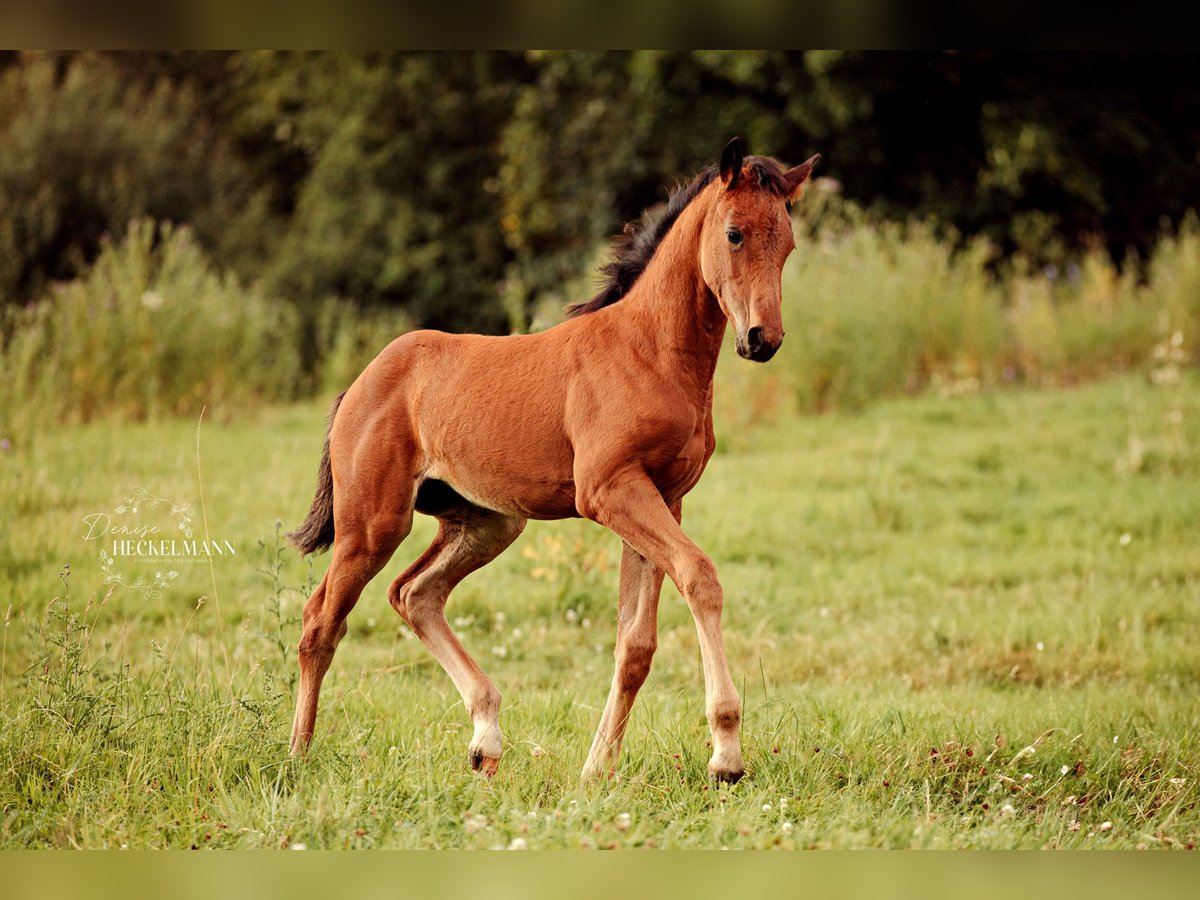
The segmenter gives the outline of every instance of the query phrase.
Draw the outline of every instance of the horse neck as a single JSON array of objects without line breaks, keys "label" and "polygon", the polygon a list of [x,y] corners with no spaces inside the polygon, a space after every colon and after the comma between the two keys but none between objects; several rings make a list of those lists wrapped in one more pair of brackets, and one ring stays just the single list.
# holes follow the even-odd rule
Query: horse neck
[{"label": "horse neck", "polygon": [[711,185],[692,201],[668,231],[647,267],[628,294],[615,307],[629,327],[636,330],[631,339],[640,343],[648,343],[657,351],[655,355],[663,367],[684,377],[711,399],[711,386],[725,331],[726,318],[702,274],[700,262],[701,237],[706,216],[715,197],[715,188]]}]

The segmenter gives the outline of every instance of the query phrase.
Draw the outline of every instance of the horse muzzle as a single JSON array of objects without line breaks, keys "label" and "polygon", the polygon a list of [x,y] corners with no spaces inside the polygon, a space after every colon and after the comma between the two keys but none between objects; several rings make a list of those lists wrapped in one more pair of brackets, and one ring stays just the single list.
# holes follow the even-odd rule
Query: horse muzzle
[{"label": "horse muzzle", "polygon": [[740,333],[736,341],[736,348],[738,353],[742,358],[756,362],[765,363],[773,357],[782,343],[782,337],[774,342],[767,340],[761,327],[756,326],[749,329],[744,338]]}]

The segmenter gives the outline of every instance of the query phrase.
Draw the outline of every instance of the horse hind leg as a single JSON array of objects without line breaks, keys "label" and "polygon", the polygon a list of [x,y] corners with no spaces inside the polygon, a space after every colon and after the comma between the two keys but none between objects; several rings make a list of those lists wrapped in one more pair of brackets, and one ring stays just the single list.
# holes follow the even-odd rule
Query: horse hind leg
[{"label": "horse hind leg", "polygon": [[357,515],[339,516],[332,558],[326,574],[306,604],[303,613],[302,634],[298,650],[300,677],[291,741],[291,751],[294,755],[303,752],[311,741],[314,732],[319,695],[323,679],[331,663],[338,644],[347,631],[346,618],[357,602],[364,587],[385,565],[411,528],[412,516],[411,500],[401,504],[399,512],[378,513],[367,518]]},{"label": "horse hind leg", "polygon": [[389,601],[443,667],[457,688],[473,721],[474,731],[468,750],[469,763],[473,769],[490,778],[496,773],[502,753],[502,736],[498,721],[501,695],[491,680],[482,670],[449,627],[444,611],[450,591],[467,575],[495,558],[515,540],[525,527],[526,521],[469,505],[465,503],[438,511],[439,530],[432,544],[389,588]]}]

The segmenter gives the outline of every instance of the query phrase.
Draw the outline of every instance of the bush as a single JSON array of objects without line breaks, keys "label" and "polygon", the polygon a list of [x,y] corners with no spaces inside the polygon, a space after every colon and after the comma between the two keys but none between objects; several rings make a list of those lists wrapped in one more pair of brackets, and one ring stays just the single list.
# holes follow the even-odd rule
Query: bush
[{"label": "bush", "polygon": [[821,179],[804,205],[811,220],[797,227],[798,245],[784,272],[784,316],[789,342],[768,373],[744,372],[735,361],[722,364],[719,376],[735,400],[721,409],[737,422],[778,411],[858,410],[882,398],[932,388],[946,393],[972,391],[1011,381],[1051,387],[1101,377],[1144,364],[1160,364],[1166,353],[1177,363],[1195,360],[1200,352],[1200,221],[1189,215],[1176,234],[1164,234],[1147,266],[1130,263],[1121,272],[1098,247],[1067,267],[1017,271],[1016,263],[995,273],[989,265],[993,250],[980,239],[960,250],[928,225],[869,222],[860,212],[821,195]]},{"label": "bush", "polygon": [[105,245],[92,270],[82,279],[57,285],[40,303],[8,310],[0,361],[6,374],[0,389],[0,422],[11,426],[19,412],[50,421],[85,421],[103,415],[137,419],[166,414],[196,415],[205,403],[220,414],[262,400],[289,400],[301,395],[308,386],[300,361],[300,322],[294,308],[241,286],[235,278],[215,273],[188,230],[141,220],[131,224],[123,243]]},{"label": "bush", "polygon": [[225,259],[250,259],[264,252],[264,200],[250,180],[249,171],[209,122],[192,91],[161,78],[149,86],[130,84],[113,60],[84,53],[62,67],[51,57],[34,55],[0,72],[0,305],[37,298],[50,280],[76,277],[94,260],[106,235],[123,233],[132,220],[146,216],[191,224],[205,247]]},{"label": "bush", "polygon": [[1002,367],[1005,326],[999,290],[982,271],[988,248],[978,241],[958,255],[926,227],[872,226],[860,223],[840,231],[824,231],[819,238],[802,242],[785,276],[785,322],[799,347],[789,355],[797,398],[802,409],[859,408],[878,397],[917,389],[935,379],[994,379]]}]

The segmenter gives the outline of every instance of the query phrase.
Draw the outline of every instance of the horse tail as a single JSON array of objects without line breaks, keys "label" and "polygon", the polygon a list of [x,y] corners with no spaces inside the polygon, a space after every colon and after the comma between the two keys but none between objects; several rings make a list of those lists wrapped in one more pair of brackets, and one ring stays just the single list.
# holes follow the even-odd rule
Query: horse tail
[{"label": "horse tail", "polygon": [[345,391],[334,399],[328,417],[323,452],[318,471],[316,492],[306,519],[294,530],[286,535],[289,541],[304,555],[324,550],[330,547],[334,540],[333,483],[330,456],[330,435],[337,411],[345,395]]}]

